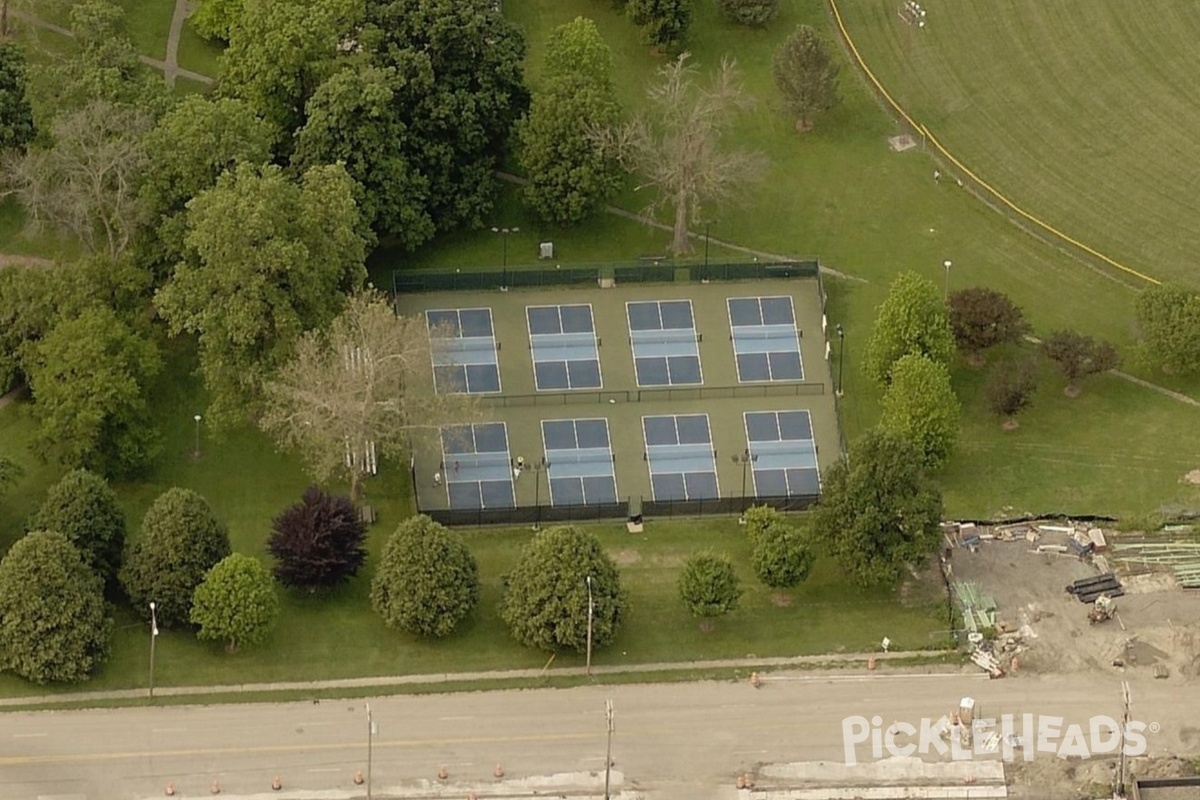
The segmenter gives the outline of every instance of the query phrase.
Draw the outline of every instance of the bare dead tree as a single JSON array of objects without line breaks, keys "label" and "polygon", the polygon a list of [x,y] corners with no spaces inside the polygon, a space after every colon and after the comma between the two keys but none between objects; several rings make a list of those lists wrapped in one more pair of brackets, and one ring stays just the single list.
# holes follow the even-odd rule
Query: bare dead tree
[{"label": "bare dead tree", "polygon": [[78,110],[60,115],[53,124],[53,143],[45,148],[32,147],[25,154],[5,160],[4,188],[19,198],[35,230],[50,225],[77,236],[87,250],[117,257],[128,247],[143,216],[136,189],[148,158],[142,140],[153,124],[152,115],[139,109],[97,100]]},{"label": "bare dead tree", "polygon": [[671,251],[678,256],[692,252],[688,226],[700,222],[704,205],[718,205],[744,200],[748,189],[764,176],[768,162],[764,154],[728,148],[725,136],[740,113],[753,107],[753,98],[743,88],[735,60],[724,59],[707,87],[696,86],[697,68],[689,62],[689,53],[685,53],[659,70],[660,79],[646,89],[651,109],[616,129],[596,132],[595,138],[618,157],[625,167],[643,176],[644,186],[654,186],[660,193],[647,210],[650,214],[664,207],[674,211]]},{"label": "bare dead tree", "polygon": [[375,472],[378,457],[400,458],[409,451],[410,434],[443,425],[468,422],[478,416],[477,404],[469,394],[436,392],[431,356],[438,347],[439,331],[430,332],[423,316],[396,316],[385,296],[369,291],[353,295],[327,332],[312,331],[301,337],[294,356],[266,386],[266,408],[259,423],[284,449],[296,450],[317,482],[339,475],[350,482],[352,499],[360,499],[362,479]]}]

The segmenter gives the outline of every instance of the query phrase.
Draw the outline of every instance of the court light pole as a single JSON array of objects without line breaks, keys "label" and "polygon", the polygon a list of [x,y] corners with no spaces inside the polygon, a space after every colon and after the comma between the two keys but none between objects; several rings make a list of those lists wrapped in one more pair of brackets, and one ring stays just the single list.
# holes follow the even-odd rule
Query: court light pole
[{"label": "court light pole", "polygon": [[732,461],[736,464],[740,464],[742,469],[742,486],[741,495],[742,499],[741,512],[744,516],[746,509],[746,490],[747,470],[749,465],[757,461],[758,455],[751,455],[747,447],[741,455],[731,455]]},{"label": "court light pole", "polygon": [[159,633],[157,626],[156,615],[156,602],[150,601],[149,606],[152,615],[151,622],[150,656],[149,669],[149,681],[148,696],[152,699],[154,695],[154,677],[156,640]]},{"label": "court light pole", "polygon": [[540,500],[540,476],[543,471],[547,471],[551,465],[543,456],[539,462],[529,464],[530,469],[533,470],[535,486],[535,499],[536,517],[534,525],[534,530],[540,529],[540,517],[541,513]]},{"label": "court light pole", "polygon": [[952,260],[944,260],[943,265],[945,272],[945,277],[944,300],[948,302],[948,297],[950,281],[950,273],[952,265]]},{"label": "court light pole", "polygon": [[508,284],[507,277],[507,240],[509,235],[520,231],[519,227],[506,227],[502,228],[498,227],[492,227],[491,231],[501,236],[502,244],[502,288],[507,288]]},{"label": "court light pole", "polygon": [[838,371],[838,376],[836,389],[835,393],[837,397],[842,397],[844,393],[843,386],[844,350],[844,342],[845,334],[843,326],[839,322],[836,326],[835,330],[839,340]]},{"label": "court light pole", "polygon": [[196,459],[200,459],[200,424],[203,417],[199,414],[195,414],[193,418],[195,425],[194,445],[193,458]]},{"label": "court light pole", "polygon": [[592,578],[589,574],[586,578],[586,582],[588,597],[587,620],[587,648],[585,674],[590,675],[592,653],[593,631],[594,606],[592,588]]}]

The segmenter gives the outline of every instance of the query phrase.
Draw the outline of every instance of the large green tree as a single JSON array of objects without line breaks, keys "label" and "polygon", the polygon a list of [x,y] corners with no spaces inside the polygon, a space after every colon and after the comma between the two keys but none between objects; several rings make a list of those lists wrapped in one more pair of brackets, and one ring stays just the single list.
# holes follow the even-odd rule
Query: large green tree
[{"label": "large green tree", "polygon": [[942,501],[940,493],[926,478],[921,465],[922,457],[914,444],[903,437],[876,429],[865,434],[851,445],[848,459],[837,463],[826,472],[821,501],[813,516],[813,530],[852,578],[863,585],[886,584],[896,580],[905,565],[922,563],[937,547],[941,535]]},{"label": "large green tree", "polygon": [[79,550],[61,533],[37,531],[29,534],[16,542],[0,562],[0,668],[36,683],[85,681],[106,658],[112,622],[107,615],[102,580],[84,560]]},{"label": "large green tree", "polygon": [[155,602],[158,623],[164,627],[176,627],[188,624],[195,590],[213,566],[231,553],[228,530],[215,516],[206,500],[191,490],[172,488],[158,497],[146,512],[137,535],[130,542],[120,574],[121,583],[138,614],[149,618],[149,602]]},{"label": "large green tree", "polygon": [[0,153],[11,150],[22,150],[34,138],[35,130],[32,107],[27,97],[27,65],[23,49],[16,42],[0,40]]},{"label": "large green tree", "polygon": [[589,577],[593,607],[593,647],[600,648],[612,642],[622,620],[626,602],[616,565],[595,536],[572,526],[558,526],[539,532],[523,548],[517,564],[506,579],[500,615],[518,642],[526,646],[548,651],[571,650],[583,653],[588,642]]},{"label": "large green tree", "polygon": [[480,597],[479,574],[475,558],[460,539],[426,516],[420,515],[404,521],[387,541],[372,584],[371,597],[372,606],[389,627],[428,637],[444,637],[453,633],[476,606]]},{"label": "large green tree", "polygon": [[156,344],[132,330],[110,310],[98,305],[57,323],[36,349],[36,359],[28,374],[34,402],[32,413],[39,424],[38,443],[46,453],[52,453],[65,464],[90,469],[106,475],[129,475],[143,468],[159,452],[160,444],[147,401],[148,391],[163,365]]},{"label": "large green tree", "polygon": [[774,588],[787,588],[796,586],[807,578],[815,562],[815,555],[809,545],[806,536],[793,525],[782,521],[776,521],[764,526],[752,540],[751,564],[760,580],[767,586]]},{"label": "large green tree", "polygon": [[259,644],[264,640],[277,619],[280,611],[280,599],[270,572],[256,558],[235,552],[215,564],[205,575],[201,583],[195,588],[190,615],[191,622],[198,626],[197,637],[202,640],[225,641],[227,651],[236,652],[241,646]]},{"label": "large green tree", "polygon": [[529,101],[520,69],[526,46],[518,28],[495,11],[491,0],[368,0],[363,28],[353,34],[354,49],[339,60],[339,69],[350,71],[334,73],[305,99],[303,128],[296,133],[296,167],[340,161],[361,185],[364,214],[377,233],[405,247],[414,248],[439,231],[480,224],[491,212],[497,187],[495,173],[513,125]]},{"label": "large green tree", "polygon": [[1136,317],[1141,337],[1141,354],[1145,360],[1166,372],[1185,374],[1200,371],[1200,294],[1181,286],[1167,284],[1146,289],[1138,297],[1135,305]]},{"label": "large green tree", "polygon": [[678,592],[685,605],[694,616],[708,618],[722,616],[735,610],[744,591],[732,563],[727,556],[705,551],[691,556],[683,567],[677,582]]},{"label": "large green tree", "polygon": [[316,167],[306,172],[300,185],[293,182],[277,167],[256,168],[241,164],[188,205],[187,260],[178,264],[171,280],[157,294],[156,302],[172,333],[194,333],[199,335],[201,368],[212,401],[207,416],[220,429],[245,419],[265,377],[289,357],[298,338],[306,331],[328,325],[341,309],[345,292],[357,288],[365,278],[366,241],[353,197],[352,181],[341,166]]},{"label": "large green tree", "polygon": [[335,60],[342,49],[355,50],[360,44],[351,38],[352,32],[360,28],[364,12],[364,0],[244,0],[243,8],[229,30],[229,45],[221,58],[221,93],[245,100],[275,131],[277,144],[284,153],[291,153],[293,133],[303,125],[305,106],[319,85],[335,71]]},{"label": "large green tree", "polygon": [[574,21],[555,28],[550,34],[541,85],[533,95],[529,115],[519,124],[520,164],[530,180],[524,194],[529,205],[547,222],[563,224],[577,223],[592,213],[617,189],[622,177],[619,163],[596,142],[592,132],[617,125],[620,111],[612,78],[612,56],[594,21],[578,16]]},{"label": "large green tree", "polygon": [[905,272],[896,277],[892,283],[887,298],[876,310],[874,329],[866,351],[866,372],[872,379],[885,386],[890,382],[893,366],[903,356],[911,354],[923,355],[935,363],[948,364],[953,354],[954,342],[946,305],[933,282],[913,272]]},{"label": "large green tree", "polygon": [[194,30],[204,38],[226,42],[230,39],[231,31],[242,15],[245,5],[245,0],[200,0],[188,20]]},{"label": "large green tree", "polygon": [[692,252],[688,226],[700,222],[705,209],[744,199],[753,185],[765,175],[768,161],[761,153],[728,147],[729,133],[739,113],[753,107],[753,96],[744,89],[735,61],[724,59],[708,87],[696,85],[696,69],[686,53],[659,69],[659,78],[647,87],[648,110],[616,129],[598,133],[596,138],[628,168],[639,174],[644,186],[657,188],[658,196],[650,205],[650,212],[666,207],[673,217],[671,252],[681,256]]},{"label": "large green tree", "polygon": [[[424,316],[398,316],[385,296],[372,290],[350,295],[342,312],[325,331],[312,331],[302,336],[293,355],[266,384],[263,412],[257,422],[285,449],[297,451],[314,479],[321,483],[335,476],[349,481],[352,499],[359,500],[363,481],[376,471],[378,457],[398,459],[409,452],[411,435],[447,424],[461,423],[476,416],[476,401],[467,392],[437,392],[430,364],[437,347],[446,340],[433,338]],[[348,360],[346,352],[357,354]]]},{"label": "large green tree", "polygon": [[202,95],[189,95],[162,116],[143,141],[148,158],[140,188],[140,196],[151,231],[150,240],[143,248],[148,259],[156,265],[171,266],[185,255],[184,238],[186,231],[186,205],[193,198],[214,186],[222,173],[241,164],[257,167],[269,161],[274,132],[249,103],[233,98],[212,98]]},{"label": "large green tree", "polygon": [[943,364],[932,361],[924,355],[910,354],[899,358],[892,367],[891,381],[884,395],[880,426],[911,441],[917,448],[926,467],[937,468],[943,464],[952,452],[958,438],[961,407],[952,387],[948,368]]},{"label": "large green tree", "polygon": [[840,102],[838,87],[839,66],[828,43],[815,29],[807,25],[800,25],[775,51],[772,66],[772,75],[788,109],[796,119],[795,127],[798,131],[805,132],[812,130],[814,117],[817,113],[831,109]]},{"label": "large green tree", "polygon": [[73,470],[51,487],[46,498],[29,523],[30,529],[61,533],[78,548],[84,559],[110,586],[114,584],[125,544],[126,522],[115,493],[101,476],[86,470]]}]

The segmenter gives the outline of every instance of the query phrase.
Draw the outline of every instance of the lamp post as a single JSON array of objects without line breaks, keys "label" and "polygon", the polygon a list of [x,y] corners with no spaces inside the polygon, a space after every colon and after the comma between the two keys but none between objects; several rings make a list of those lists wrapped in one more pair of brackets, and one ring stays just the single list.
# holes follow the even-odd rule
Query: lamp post
[{"label": "lamp post", "polygon": [[944,260],[943,265],[945,272],[945,277],[944,300],[948,301],[948,296],[950,280],[950,273],[952,265],[952,260]]},{"label": "lamp post", "polygon": [[195,414],[193,418],[195,426],[193,459],[200,459],[200,424],[203,417],[199,414]]},{"label": "lamp post", "polygon": [[519,232],[519,227],[506,227],[502,228],[498,227],[492,227],[491,231],[501,236],[502,242],[502,288],[506,289],[508,284],[507,279],[507,239],[510,234]]},{"label": "lamp post", "polygon": [[611,747],[612,737],[615,728],[614,723],[614,712],[613,703],[610,698],[605,704],[606,710],[607,734],[605,779],[604,800],[610,800],[610,776],[612,763],[611,754]]},{"label": "lamp post", "polygon": [[836,326],[835,330],[839,340],[838,371],[838,376],[835,396],[840,397],[844,395],[843,384],[844,352],[844,338],[845,334],[843,326],[839,322]]},{"label": "lamp post", "polygon": [[709,264],[709,243],[710,239],[709,234],[709,229],[714,221],[709,219],[705,219],[703,224],[704,224],[705,235],[704,264],[705,268],[707,268]]},{"label": "lamp post", "polygon": [[535,486],[535,496],[536,518],[534,528],[536,531],[540,526],[540,476],[543,471],[548,471],[551,465],[543,456],[539,462],[529,464],[529,468],[533,471]]},{"label": "lamp post", "polygon": [[149,604],[152,617],[150,648],[149,677],[149,683],[148,696],[153,699],[154,693],[154,676],[156,640],[159,632],[157,627],[156,614],[156,603],[152,601]]},{"label": "lamp post", "polygon": [[744,516],[746,508],[746,489],[747,469],[750,464],[756,462],[758,458],[758,454],[752,455],[747,448],[741,455],[730,455],[733,463],[741,465],[742,471],[742,489],[741,493],[742,499],[742,505],[741,512]]},{"label": "lamp post", "polygon": [[366,780],[366,794],[367,800],[371,800],[372,796],[372,772],[373,738],[377,733],[377,729],[373,721],[371,709],[368,702],[366,705],[368,728],[368,756]]},{"label": "lamp post", "polygon": [[587,622],[587,649],[585,674],[590,675],[592,652],[593,630],[594,606],[592,588],[592,579],[590,575],[586,577],[586,583],[588,595]]}]

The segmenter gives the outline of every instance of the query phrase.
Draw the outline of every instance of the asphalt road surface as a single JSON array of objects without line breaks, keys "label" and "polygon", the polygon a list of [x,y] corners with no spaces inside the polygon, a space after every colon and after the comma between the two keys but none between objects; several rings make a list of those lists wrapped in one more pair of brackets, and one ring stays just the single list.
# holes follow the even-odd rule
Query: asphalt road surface
[{"label": "asphalt road surface", "polygon": [[[722,800],[733,797],[735,776],[762,763],[844,759],[842,720],[850,715],[879,716],[885,727],[898,720],[914,724],[950,712],[964,695],[976,698],[979,715],[1022,714],[1060,716],[1086,727],[1092,715],[1121,715],[1121,691],[1119,677],[1074,678],[1025,675],[994,681],[961,675],[772,675],[759,690],[746,683],[692,683],[490,692],[384,698],[369,701],[378,731],[371,742],[374,797],[413,795],[420,780],[434,781],[442,765],[453,783],[487,794],[497,789],[493,771],[500,763],[510,781],[546,774],[603,772],[606,741],[605,699],[612,699],[615,708],[614,791],[640,788],[648,799]],[[272,775],[279,774],[288,790],[306,790],[304,797],[347,798],[366,794],[351,782],[355,770],[367,771],[367,719],[363,699],[312,703],[199,706],[0,714],[0,800],[40,798],[102,800],[160,797],[170,781],[181,796],[206,796],[215,778],[226,796],[269,795]],[[1200,685],[1175,680],[1131,680],[1133,718],[1146,724],[1149,755],[1200,750]],[[858,758],[870,759],[869,747],[862,747]]]}]

